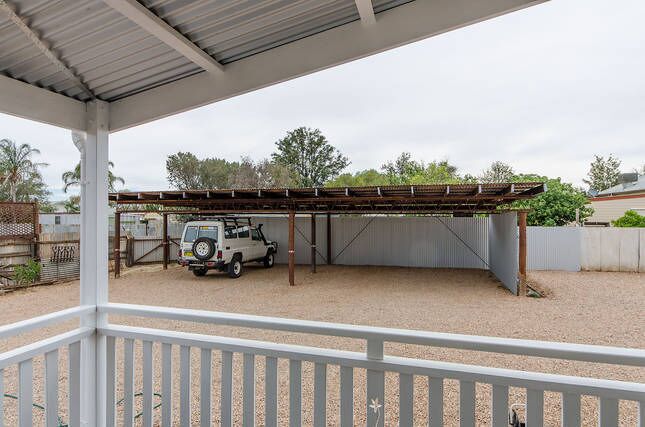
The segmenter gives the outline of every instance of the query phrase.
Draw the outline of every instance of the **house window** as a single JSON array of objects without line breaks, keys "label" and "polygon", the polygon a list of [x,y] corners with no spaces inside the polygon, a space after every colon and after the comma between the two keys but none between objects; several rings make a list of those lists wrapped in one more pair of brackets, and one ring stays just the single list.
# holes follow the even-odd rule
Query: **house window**
[{"label": "house window", "polygon": [[54,219],[55,225],[60,225],[61,223],[61,217],[60,215],[56,215]]}]

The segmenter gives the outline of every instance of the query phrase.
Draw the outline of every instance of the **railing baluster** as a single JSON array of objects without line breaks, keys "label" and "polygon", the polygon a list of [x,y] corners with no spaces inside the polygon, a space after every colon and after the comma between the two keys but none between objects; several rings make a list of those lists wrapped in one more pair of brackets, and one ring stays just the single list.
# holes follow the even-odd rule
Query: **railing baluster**
[{"label": "railing baluster", "polygon": [[508,398],[508,387],[501,385],[492,385],[492,426],[502,426],[508,424],[508,413],[509,409]]},{"label": "railing baluster", "polygon": [[153,386],[152,382],[153,376],[152,355],[153,349],[153,343],[150,341],[143,341],[143,352],[142,350],[143,365],[143,427],[152,427],[153,423]]},{"label": "railing baluster", "polygon": [[164,427],[172,427],[172,348],[171,344],[163,343],[162,346],[162,395],[161,418],[161,425]]},{"label": "railing baluster", "polygon": [[352,427],[354,424],[354,396],[353,392],[354,388],[353,381],[353,368],[346,366],[340,366],[340,417],[341,427]]},{"label": "railing baluster", "polygon": [[[58,350],[54,350],[45,354],[45,426],[58,427],[58,390],[59,386],[58,373]],[[2,397],[1,392],[0,397]]]},{"label": "railing baluster", "polygon": [[618,400],[616,399],[600,398],[599,423],[599,427],[617,427],[618,423]]},{"label": "railing baluster", "polygon": [[191,347],[182,345],[180,348],[180,421],[182,426],[189,427],[191,426],[191,360]]},{"label": "railing baluster", "polygon": [[231,427],[232,423],[232,364],[233,356],[232,352],[226,351],[222,351],[221,393],[221,402],[220,415],[222,427]]},{"label": "railing baluster", "polygon": [[124,362],[123,374],[124,382],[124,392],[123,403],[124,407],[123,412],[123,423],[124,427],[131,427],[134,422],[134,339],[124,339]]},{"label": "railing baluster", "polygon": [[253,427],[255,424],[255,356],[252,354],[243,354],[243,427]]},{"label": "railing baluster", "polygon": [[459,409],[460,419],[460,427],[475,427],[475,383],[471,381],[460,381],[460,405]]},{"label": "railing baluster", "polygon": [[201,348],[200,365],[200,423],[202,427],[210,427],[212,422],[211,418],[212,408],[211,398],[212,376],[212,353],[210,349],[206,348]]},{"label": "railing baluster", "polygon": [[326,398],[327,385],[326,381],[327,377],[327,364],[316,363],[314,369],[314,427],[325,427],[327,423],[326,409],[327,405]]},{"label": "railing baluster", "polygon": [[428,410],[429,415],[428,422],[429,427],[443,427],[443,378],[435,378],[429,377],[428,380],[429,397]]},{"label": "railing baluster", "polygon": [[562,425],[566,427],[579,427],[581,423],[580,410],[581,409],[580,404],[580,395],[573,394],[569,393],[562,393]]},{"label": "railing baluster", "polygon": [[645,427],[645,401],[642,401],[638,402],[638,423],[637,427]]},{"label": "railing baluster", "polygon": [[116,338],[108,336],[106,339],[106,383],[107,387],[106,392],[106,427],[114,427],[116,424]]},{"label": "railing baluster", "polygon": [[31,427],[33,424],[33,412],[32,408],[33,400],[33,364],[32,359],[29,359],[18,364],[19,378],[19,389],[18,400],[19,410],[18,414],[20,427]]},{"label": "railing baluster", "polygon": [[289,427],[301,427],[301,406],[302,402],[301,387],[301,361],[297,360],[290,360],[289,371],[289,383],[290,387],[289,396]]},{"label": "railing baluster", "polygon": [[413,396],[414,390],[414,377],[410,374],[399,374],[399,426],[412,427],[413,425],[413,404],[414,400]]},{"label": "railing baluster", "polygon": [[80,425],[80,404],[81,396],[80,392],[81,376],[81,342],[71,343],[68,347],[69,359],[69,371],[68,375],[69,381],[69,425],[72,427]]},{"label": "railing baluster", "polygon": [[277,363],[278,361],[276,357],[265,357],[265,427],[277,427],[277,405],[278,403],[277,398],[278,392]]},{"label": "railing baluster", "polygon": [[[384,395],[385,383],[385,372],[367,369],[367,417],[368,425],[373,425],[377,427],[384,427],[385,409]],[[374,339],[367,339],[367,358],[373,360],[383,360],[384,348],[384,344],[382,340]]]},{"label": "railing baluster", "polygon": [[543,390],[537,390],[527,389],[527,399],[526,422],[527,427],[539,427],[543,426],[544,401],[543,394]]}]

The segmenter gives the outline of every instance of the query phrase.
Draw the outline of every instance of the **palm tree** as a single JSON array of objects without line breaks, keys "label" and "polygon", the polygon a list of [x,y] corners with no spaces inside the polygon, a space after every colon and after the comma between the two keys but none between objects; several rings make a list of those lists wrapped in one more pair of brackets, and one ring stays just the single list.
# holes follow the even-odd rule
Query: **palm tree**
[{"label": "palm tree", "polygon": [[40,151],[32,147],[28,144],[17,145],[14,141],[7,139],[2,139],[0,142],[0,177],[2,184],[9,187],[9,196],[13,202],[17,202],[17,195],[19,186],[23,183],[31,179],[35,172],[38,173],[38,167],[47,166],[47,163],[40,163],[32,161],[32,155],[36,154],[40,154]]},{"label": "palm tree", "polygon": [[[72,171],[67,171],[62,174],[62,179],[64,183],[63,191],[66,192],[71,187],[80,185],[81,177],[81,166],[80,161]],[[108,188],[110,192],[115,192],[115,185],[118,181],[121,185],[125,185],[125,180],[121,177],[114,175],[112,171],[108,171]],[[114,168],[114,163],[110,161],[109,164],[109,168]]]}]

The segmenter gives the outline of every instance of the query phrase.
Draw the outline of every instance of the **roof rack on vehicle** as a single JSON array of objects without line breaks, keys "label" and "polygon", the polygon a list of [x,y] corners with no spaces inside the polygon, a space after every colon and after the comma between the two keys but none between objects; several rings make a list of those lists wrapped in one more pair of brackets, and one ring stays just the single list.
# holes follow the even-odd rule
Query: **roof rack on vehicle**
[{"label": "roof rack on vehicle", "polygon": [[251,217],[247,216],[236,216],[232,215],[228,216],[211,216],[205,215],[207,216],[192,216],[188,218],[188,221],[227,221],[236,222],[240,220],[245,220],[251,223]]}]

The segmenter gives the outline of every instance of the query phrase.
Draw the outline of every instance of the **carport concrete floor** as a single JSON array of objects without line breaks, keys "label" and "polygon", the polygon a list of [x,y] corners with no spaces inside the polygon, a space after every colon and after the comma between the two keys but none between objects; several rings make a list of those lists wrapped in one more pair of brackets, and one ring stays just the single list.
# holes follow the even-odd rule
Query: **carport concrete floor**
[{"label": "carport concrete floor", "polygon": [[[270,270],[250,264],[239,279],[231,279],[223,273],[212,272],[200,278],[175,265],[164,271],[158,266],[145,266],[125,271],[121,278],[110,281],[110,302],[189,308],[421,330],[645,348],[645,275],[632,273],[567,272],[532,272],[528,278],[548,295],[540,299],[512,296],[487,271],[380,267],[319,266],[316,274],[309,273],[309,266],[297,266],[295,287],[289,287],[286,266],[276,266]],[[387,354],[516,369],[640,382],[645,382],[644,369],[412,346],[387,344]],[[354,340],[147,319],[110,317],[111,322],[305,345],[364,351],[364,343]],[[78,301],[78,282],[27,289],[0,296],[0,323],[4,324],[76,305]],[[303,424],[311,425],[313,393],[313,366],[305,362],[303,366]],[[458,390],[454,381],[445,381],[445,422],[447,426],[458,425]],[[328,413],[330,425],[337,425],[338,403],[338,367],[328,369]],[[427,416],[427,384],[425,378],[415,378],[415,425],[423,425]],[[386,377],[386,425],[396,425],[397,377],[389,373]],[[477,384],[477,425],[490,425],[490,386]],[[545,393],[545,425],[560,425],[560,404],[558,394]],[[288,369],[286,361],[280,361],[280,415],[284,421],[288,416]],[[365,424],[364,372],[355,373],[357,424]],[[213,421],[219,420],[219,354],[213,353]],[[257,359],[257,384],[258,426],[263,424],[263,360]],[[193,348],[194,420],[198,420],[199,353]],[[597,413],[597,401],[583,396],[583,425],[595,425],[593,418]],[[622,402],[621,407],[621,425],[636,425],[636,405]],[[48,336],[62,328],[57,327],[20,337],[2,345],[2,350],[38,336]],[[7,392],[15,391],[15,369],[5,372]],[[510,403],[524,401],[524,391],[511,388]],[[155,345],[156,380],[155,391],[159,389],[159,348]],[[235,372],[241,379],[241,360],[235,358]],[[35,363],[35,377],[42,375],[42,363]],[[241,421],[238,404],[234,411],[237,426]],[[237,382],[235,392],[239,399],[242,386]],[[12,402],[6,402],[10,418]],[[141,372],[136,380],[140,389]],[[119,377],[119,394],[123,388]]]}]

